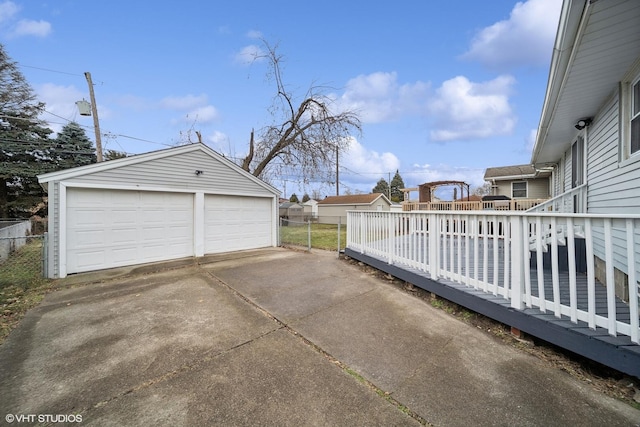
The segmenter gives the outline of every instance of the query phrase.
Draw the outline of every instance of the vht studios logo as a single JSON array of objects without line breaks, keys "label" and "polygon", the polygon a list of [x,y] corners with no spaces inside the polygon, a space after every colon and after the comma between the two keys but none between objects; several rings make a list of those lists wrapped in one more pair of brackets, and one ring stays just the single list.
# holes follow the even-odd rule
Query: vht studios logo
[{"label": "vht studios logo", "polygon": [[78,423],[82,422],[82,415],[78,415],[72,414],[68,415],[64,414],[7,414],[4,420],[8,423],[47,423]]}]

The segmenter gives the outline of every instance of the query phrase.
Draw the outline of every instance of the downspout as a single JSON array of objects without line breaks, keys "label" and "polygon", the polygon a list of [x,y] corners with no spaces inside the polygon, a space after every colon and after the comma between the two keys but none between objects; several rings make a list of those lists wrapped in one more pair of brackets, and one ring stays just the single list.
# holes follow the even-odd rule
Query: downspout
[{"label": "downspout", "polygon": [[588,195],[587,170],[588,172],[588,141],[589,131],[590,125],[585,127],[584,132],[583,153],[583,177],[582,182],[585,186],[583,191],[584,191],[583,197],[581,197],[582,201],[582,208],[581,212],[588,213],[587,209],[588,205],[587,201]]}]

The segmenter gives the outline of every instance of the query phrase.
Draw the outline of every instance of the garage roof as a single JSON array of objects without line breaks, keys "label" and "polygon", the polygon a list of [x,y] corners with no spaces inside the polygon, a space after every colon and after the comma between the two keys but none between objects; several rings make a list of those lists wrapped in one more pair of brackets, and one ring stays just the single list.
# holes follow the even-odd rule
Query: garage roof
[{"label": "garage roof", "polygon": [[387,202],[385,203],[392,204],[385,195],[381,193],[372,193],[370,194],[344,195],[342,196],[330,196],[320,201],[318,201],[318,205],[368,205],[373,203],[380,198]]},{"label": "garage roof", "polygon": [[[162,162],[171,164],[168,168],[162,169],[158,172],[150,168],[146,175],[153,173],[158,180],[162,179],[167,180],[173,175],[180,180],[182,185],[188,187],[193,184],[176,174],[178,170],[188,171],[190,177],[201,176],[203,185],[209,185],[214,182],[220,181],[220,171],[232,172],[236,183],[241,176],[243,181],[248,180],[271,193],[279,195],[280,191],[244,170],[234,163],[205,145],[201,143],[195,143],[132,156],[44,174],[38,176],[39,183],[46,188],[45,184],[52,181],[66,181],[89,176],[103,177],[119,175],[114,173],[117,168],[119,173],[125,171],[131,175],[135,170],[137,179],[143,175],[142,170],[144,165],[148,165],[152,162]],[[201,160],[187,165],[181,161],[171,162],[173,157],[184,159],[191,153],[197,153],[200,157],[190,156]],[[219,185],[226,185],[222,181]],[[213,169],[214,164],[218,169]]]}]

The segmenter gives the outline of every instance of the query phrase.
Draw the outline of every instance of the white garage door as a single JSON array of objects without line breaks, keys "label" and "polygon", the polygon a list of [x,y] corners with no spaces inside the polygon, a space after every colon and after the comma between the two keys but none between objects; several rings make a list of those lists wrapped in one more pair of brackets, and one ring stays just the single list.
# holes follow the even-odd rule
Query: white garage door
[{"label": "white garage door", "polygon": [[272,199],[264,198],[233,196],[205,195],[205,253],[216,253],[249,249],[268,247],[273,245],[272,239],[273,215]]},{"label": "white garage door", "polygon": [[81,272],[193,256],[193,194],[70,188],[67,191],[67,215],[66,240],[67,273]]}]

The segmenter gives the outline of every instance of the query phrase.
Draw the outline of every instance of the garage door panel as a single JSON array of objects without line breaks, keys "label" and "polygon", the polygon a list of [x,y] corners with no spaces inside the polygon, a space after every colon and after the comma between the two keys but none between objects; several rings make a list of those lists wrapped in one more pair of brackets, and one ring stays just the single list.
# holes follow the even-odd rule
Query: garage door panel
[{"label": "garage door panel", "polygon": [[95,269],[104,263],[105,255],[105,250],[96,250],[94,251],[85,251],[78,255],[77,261],[78,267],[87,270]]},{"label": "garage door panel", "polygon": [[205,198],[205,253],[216,253],[272,246],[272,220],[273,216],[272,199],[268,198],[263,198],[232,196],[208,195]]},{"label": "garage door panel", "polygon": [[135,191],[69,188],[67,192],[67,273],[87,271],[169,259],[193,255],[193,194],[183,193],[162,193]]}]

